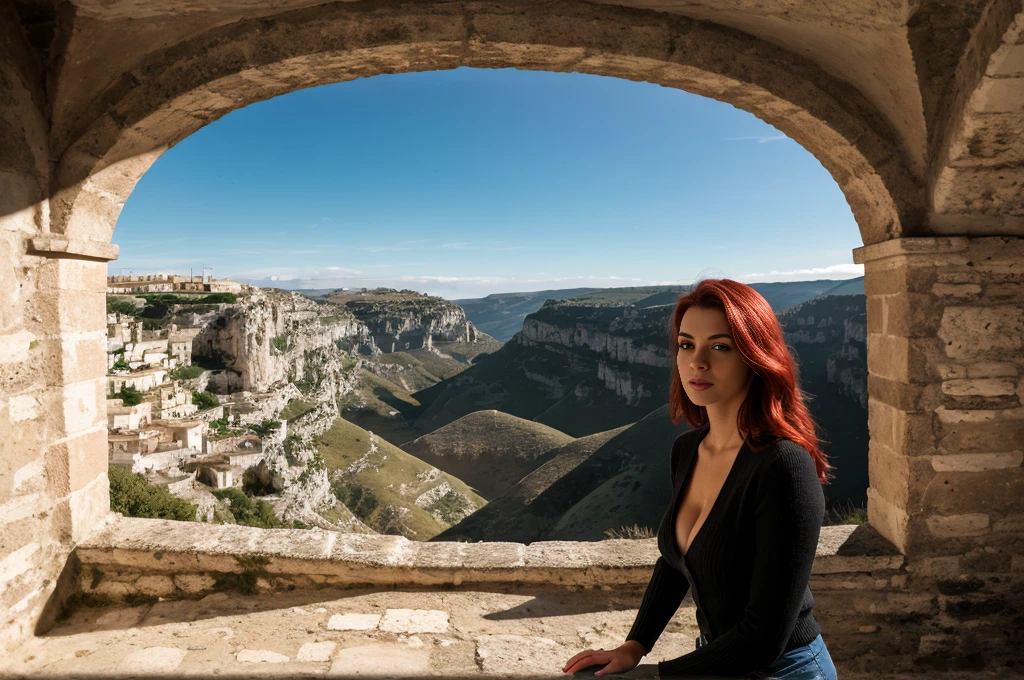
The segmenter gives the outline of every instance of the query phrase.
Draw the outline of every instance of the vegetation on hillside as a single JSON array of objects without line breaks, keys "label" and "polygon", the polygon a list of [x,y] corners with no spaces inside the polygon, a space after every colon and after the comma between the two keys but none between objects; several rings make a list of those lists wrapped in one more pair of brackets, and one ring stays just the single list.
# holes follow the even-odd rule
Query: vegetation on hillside
[{"label": "vegetation on hillside", "polygon": [[111,465],[108,469],[108,476],[110,487],[110,507],[112,511],[131,517],[153,518],[186,521],[195,521],[197,506],[171,494],[165,485],[150,485],[143,474],[134,473],[123,467]]},{"label": "vegetation on hillside", "polygon": [[192,402],[201,412],[219,406],[220,403],[217,395],[208,391],[196,392],[198,391],[192,391]]},{"label": "vegetation on hillside", "polygon": [[128,300],[123,299],[113,295],[106,295],[106,314],[118,313],[126,315],[133,316],[138,313],[138,309],[134,303]]},{"label": "vegetation on hillside", "polygon": [[231,503],[229,509],[237,524],[262,528],[278,528],[286,526],[278,518],[270,504],[261,500],[251,498],[238,488],[230,487],[224,489],[212,490],[213,495],[221,500],[226,499]]},{"label": "vegetation on hillside", "polygon": [[190,380],[199,377],[206,369],[200,366],[193,365],[189,366],[181,366],[171,371],[170,376],[172,379],[179,380]]},{"label": "vegetation on hillside", "polygon": [[113,395],[114,398],[121,399],[124,406],[132,406],[140,404],[143,400],[143,393],[132,385],[124,385],[121,390]]},{"label": "vegetation on hillside", "polygon": [[450,525],[434,512],[452,517],[453,500],[442,501],[433,511],[416,503],[435,505],[450,489],[466,498],[468,502],[466,509],[480,508],[487,502],[459,479],[438,470],[375,435],[339,417],[325,434],[314,442],[326,465],[335,495],[364,523],[380,533],[399,533],[413,540],[428,540]]},{"label": "vegetation on hillside", "polygon": [[300,399],[291,399],[279,415],[281,421],[288,421],[297,418],[317,406],[316,402]]}]

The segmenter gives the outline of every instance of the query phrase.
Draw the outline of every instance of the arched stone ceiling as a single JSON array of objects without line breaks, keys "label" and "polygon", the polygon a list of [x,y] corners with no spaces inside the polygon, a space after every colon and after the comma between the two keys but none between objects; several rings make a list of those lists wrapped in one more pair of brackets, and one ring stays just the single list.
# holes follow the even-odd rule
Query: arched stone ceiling
[{"label": "arched stone ceiling", "polygon": [[[121,207],[144,169],[165,149],[217,117],[255,101],[300,88],[375,74],[472,66],[584,72],[654,82],[722,100],[752,112],[794,138],[819,159],[844,190],[867,244],[913,233],[922,226],[923,195],[917,174],[909,167],[898,134],[857,89],[821,70],[814,62],[742,32],[708,22],[654,12],[571,3],[525,3],[465,5],[418,3],[413,5],[345,3],[308,7],[264,18],[237,21],[201,32],[166,48],[145,53],[84,106],[71,107],[55,118],[50,152],[60,160],[53,186],[52,231],[90,240],[108,240]],[[68,44],[68,56],[76,54],[74,38]]]}]

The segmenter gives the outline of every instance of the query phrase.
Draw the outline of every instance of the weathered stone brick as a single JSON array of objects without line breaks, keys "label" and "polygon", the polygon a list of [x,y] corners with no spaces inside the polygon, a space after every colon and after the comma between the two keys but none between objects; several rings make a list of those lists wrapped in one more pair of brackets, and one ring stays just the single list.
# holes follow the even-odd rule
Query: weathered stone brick
[{"label": "weathered stone brick", "polygon": [[869,295],[866,299],[866,324],[868,334],[879,334],[884,335],[887,333],[885,325],[885,302],[886,296],[874,295]]},{"label": "weathered stone brick", "polygon": [[107,472],[107,456],[106,433],[105,429],[97,429],[90,432],[86,432],[57,445],[67,455],[69,475],[70,491],[76,491],[85,487],[98,476]]},{"label": "weathered stone brick", "polygon": [[937,273],[935,269],[930,267],[923,267],[907,266],[907,262],[894,260],[891,264],[887,264],[883,261],[876,263],[869,262],[865,264],[865,292],[867,296],[878,295],[890,295],[908,292],[917,292],[924,293],[929,292],[936,279]]},{"label": "weathered stone brick", "polygon": [[869,403],[873,398],[892,406],[899,410],[910,412],[917,411],[928,411],[942,406],[943,397],[939,384],[907,383],[868,374],[868,387]]},{"label": "weathered stone brick", "polygon": [[997,469],[1015,468],[1020,466],[1024,460],[1024,451],[996,453],[947,454],[932,456],[931,461],[933,469],[940,472],[976,472]]},{"label": "weathered stone brick", "polygon": [[955,396],[981,396],[986,397],[1009,396],[1016,394],[1016,386],[1014,381],[1006,379],[988,378],[975,378],[977,379],[953,380],[947,380],[942,383],[942,390],[944,394]]},{"label": "weathered stone brick", "polygon": [[949,579],[957,578],[961,573],[960,558],[953,556],[945,557],[932,557],[916,558],[909,560],[906,568],[910,572],[923,577]]},{"label": "weathered stone brick", "polygon": [[910,369],[909,344],[907,338],[885,334],[869,334],[867,340],[868,370],[871,375],[893,381],[908,383]]},{"label": "weathered stone brick", "polygon": [[966,365],[966,376],[962,377],[973,378],[985,378],[1016,377],[1021,370],[1016,364],[1008,362],[977,362]]},{"label": "weathered stone brick", "polygon": [[905,506],[900,505],[884,497],[873,487],[869,487],[867,491],[868,509],[868,518],[870,525],[902,552],[906,547],[909,516]]},{"label": "weathered stone brick", "polygon": [[939,300],[930,294],[905,293],[884,298],[886,310],[885,334],[909,338],[933,337],[941,323],[943,306]]},{"label": "weathered stone brick", "polygon": [[937,445],[940,451],[952,453],[971,452],[989,452],[1003,450],[1008,443],[1024,441],[1024,409],[963,410],[940,408],[936,410],[937,419],[935,427],[938,438]]},{"label": "weathered stone brick", "polygon": [[959,284],[937,283],[933,285],[931,290],[932,294],[940,298],[953,298],[958,299],[976,297],[980,295],[982,288],[979,284]]},{"label": "weathered stone brick", "polygon": [[968,536],[975,536],[989,532],[989,516],[978,513],[968,513],[970,514],[943,516],[933,515],[926,519],[928,527],[934,536],[941,538]]},{"label": "weathered stone brick", "polygon": [[922,498],[922,508],[926,513],[940,515],[960,515],[972,512],[1002,516],[1015,507],[1019,508],[1024,494],[1024,467],[973,472],[933,472],[934,479],[930,480]]},{"label": "weathered stone brick", "polygon": [[984,307],[949,306],[945,308],[937,336],[946,344],[945,351],[949,357],[971,361],[985,360],[1000,361],[1009,356],[1018,356],[1024,347],[1024,308],[1014,305],[1000,305]]}]

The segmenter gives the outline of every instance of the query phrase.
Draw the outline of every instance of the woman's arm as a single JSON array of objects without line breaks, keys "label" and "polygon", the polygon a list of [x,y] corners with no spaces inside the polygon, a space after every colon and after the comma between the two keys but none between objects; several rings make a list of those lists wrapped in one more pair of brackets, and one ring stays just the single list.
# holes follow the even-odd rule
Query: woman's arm
[{"label": "woman's arm", "polygon": [[643,646],[645,655],[650,652],[658,638],[680,605],[689,587],[689,583],[683,575],[668,564],[663,556],[659,556],[632,627],[627,637],[627,642],[633,640]]},{"label": "woman's arm", "polygon": [[790,445],[781,450],[765,471],[756,502],[755,551],[749,601],[742,618],[734,627],[688,654],[659,664],[659,675],[746,675],[771,664],[782,654],[794,629],[815,557],[824,509],[824,497],[812,457],[800,447]]}]

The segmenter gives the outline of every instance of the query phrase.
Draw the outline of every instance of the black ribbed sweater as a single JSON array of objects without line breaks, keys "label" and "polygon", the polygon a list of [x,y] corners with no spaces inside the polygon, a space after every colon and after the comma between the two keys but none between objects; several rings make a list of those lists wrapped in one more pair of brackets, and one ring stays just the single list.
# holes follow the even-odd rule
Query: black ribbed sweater
[{"label": "black ribbed sweater", "polygon": [[692,538],[685,558],[675,538],[675,524],[684,488],[696,458],[698,446],[711,427],[706,425],[679,435],[673,443],[670,469],[674,486],[671,501],[658,530],[659,557],[627,640],[637,640],[649,653],[690,588],[696,605],[698,627],[709,642],[683,656],[658,663],[659,675],[747,675],[767,667],[787,651],[810,643],[822,632],[813,615],[813,599],[808,584],[825,510],[824,494],[809,452],[789,439],[780,439],[756,451],[747,443],[742,446],[718,496],[697,535]]}]

